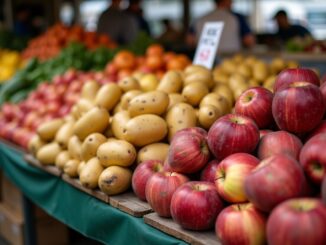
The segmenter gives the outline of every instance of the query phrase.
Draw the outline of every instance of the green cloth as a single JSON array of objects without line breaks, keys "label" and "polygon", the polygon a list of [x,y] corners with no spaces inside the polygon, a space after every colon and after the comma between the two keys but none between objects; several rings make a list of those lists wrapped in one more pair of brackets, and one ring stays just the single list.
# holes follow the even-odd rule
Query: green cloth
[{"label": "green cloth", "polygon": [[136,218],[120,211],[73,187],[59,178],[34,167],[25,162],[21,153],[1,143],[0,146],[0,167],[6,176],[14,182],[22,191],[26,196],[52,216],[86,236],[107,244],[117,245],[142,244],[146,245],[179,244],[186,244],[186,243],[157,230],[145,224],[142,218]]}]

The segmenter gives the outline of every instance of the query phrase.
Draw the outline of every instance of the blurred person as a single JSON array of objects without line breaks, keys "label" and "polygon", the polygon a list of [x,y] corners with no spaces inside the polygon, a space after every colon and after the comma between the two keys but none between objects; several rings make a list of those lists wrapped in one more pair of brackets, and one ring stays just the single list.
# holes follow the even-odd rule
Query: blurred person
[{"label": "blurred person", "polygon": [[136,18],[127,12],[122,10],[120,6],[121,4],[121,0],[112,0],[110,5],[108,9],[103,12],[100,16],[98,21],[97,32],[109,35],[113,40],[119,44],[128,44],[132,42],[136,37],[139,30]]},{"label": "blurred person", "polygon": [[149,35],[151,35],[149,24],[143,16],[143,11],[141,7],[141,0],[129,0],[129,5],[127,9],[128,12],[134,16],[137,20],[138,25],[139,29]]},{"label": "blurred person", "polygon": [[26,36],[30,36],[32,31],[31,16],[31,12],[28,6],[24,4],[19,6],[18,6],[15,11],[15,17],[14,21],[13,30],[16,35],[25,37]]},{"label": "blurred person", "polygon": [[278,32],[275,34],[283,41],[287,41],[295,37],[300,37],[311,36],[311,33],[304,27],[300,25],[295,25],[290,23],[288,17],[287,12],[284,10],[280,10],[275,14],[274,18],[278,26]]},{"label": "blurred person", "polygon": [[163,19],[162,22],[165,28],[165,31],[157,38],[157,42],[158,41],[169,48],[169,47],[174,45],[176,43],[182,41],[182,33],[173,27],[173,26],[170,20],[166,19]]},{"label": "blurred person", "polygon": [[[196,39],[198,40],[200,36],[203,27],[206,22],[215,21],[220,21],[224,22],[224,28],[221,37],[220,43],[218,49],[219,52],[235,52],[239,51],[243,47],[252,47],[255,43],[255,38],[251,31],[251,30],[243,15],[231,11],[232,0],[215,0],[216,6],[214,10],[200,18],[196,21],[193,32],[194,31],[196,35]],[[188,43],[193,41],[188,37]]]}]

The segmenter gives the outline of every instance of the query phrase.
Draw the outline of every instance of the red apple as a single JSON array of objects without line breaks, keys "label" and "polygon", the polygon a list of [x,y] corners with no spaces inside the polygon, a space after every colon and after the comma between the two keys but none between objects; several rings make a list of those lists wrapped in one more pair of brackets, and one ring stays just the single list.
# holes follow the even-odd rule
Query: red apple
[{"label": "red apple", "polygon": [[278,204],[287,199],[297,197],[301,195],[303,190],[305,178],[300,165],[296,160],[288,155],[283,155],[274,155],[261,161],[259,165],[249,174],[245,180],[245,192],[248,199],[251,202],[258,208],[263,211],[269,212]]},{"label": "red apple", "polygon": [[306,140],[308,140],[314,136],[318,134],[325,133],[326,133],[326,120],[324,120],[312,131],[311,131]]},{"label": "red apple", "polygon": [[206,167],[201,171],[200,180],[203,181],[207,181],[213,183],[215,183],[216,170],[219,163],[220,162],[215,159],[211,161],[206,165]]},{"label": "red apple", "polygon": [[276,154],[288,154],[298,160],[299,158],[300,151],[302,147],[302,143],[300,139],[296,136],[292,134],[285,131],[275,131],[277,132],[273,132],[269,133],[262,138],[258,146],[258,156],[260,159],[264,159]]},{"label": "red apple", "polygon": [[300,82],[304,81],[315,85],[318,86],[320,85],[320,81],[318,76],[317,75],[314,71],[310,69],[300,68],[289,68],[291,69],[286,69],[281,72],[277,77],[274,86],[274,92],[276,92],[281,88],[287,87],[290,84],[294,82]]},{"label": "red apple", "polygon": [[173,220],[177,223],[182,227],[186,229],[199,231],[200,230],[205,230],[210,229],[214,227],[215,221],[217,216],[223,208],[223,203],[219,197],[214,184],[209,182],[197,181],[191,181],[180,186],[174,193],[172,197],[171,204],[171,213]]},{"label": "red apple", "polygon": [[300,161],[305,171],[307,176],[315,183],[320,184],[326,175],[326,133],[322,133],[324,134],[319,134],[313,137],[305,143],[301,151],[300,156]]},{"label": "red apple", "polygon": [[259,131],[257,126],[252,119],[247,117],[235,114],[228,114],[218,119],[211,127],[208,133],[208,144],[211,151],[219,161],[230,155],[234,153],[241,152],[250,153],[254,151],[259,141]]},{"label": "red apple", "polygon": [[281,90],[274,95],[273,103],[272,108],[274,118],[279,128],[293,133],[306,133],[310,131],[316,127],[321,121],[324,114],[325,108],[325,103],[322,94],[318,87],[312,84],[305,82],[294,82],[286,88]]},{"label": "red apple", "polygon": [[190,129],[182,130],[178,131],[174,136],[171,142],[169,149],[168,158],[168,162],[172,171],[188,174],[197,172],[205,166],[209,159],[210,155],[206,138],[202,133],[202,128],[199,133],[194,127],[192,132]]},{"label": "red apple", "polygon": [[326,83],[324,82],[320,87],[320,89],[326,103]]},{"label": "red apple", "polygon": [[263,137],[269,133],[274,132],[272,130],[264,129],[263,130],[259,130],[260,138],[261,140],[262,138]]},{"label": "red apple", "polygon": [[205,129],[198,127],[188,127],[190,128],[185,128],[178,131],[174,136],[179,134],[183,133],[198,134],[206,138],[207,138],[207,131]]},{"label": "red apple", "polygon": [[215,227],[215,231],[218,238],[222,244],[233,245],[250,245],[254,244],[261,245],[265,244],[266,237],[265,230],[266,223],[266,219],[265,215],[258,210],[250,203],[245,203],[241,204],[234,204],[225,208],[218,216]]},{"label": "red apple", "polygon": [[273,123],[272,107],[273,95],[268,89],[261,87],[255,87],[247,90],[243,92],[237,100],[235,106],[235,113],[246,116],[254,120],[259,128],[265,128],[269,126]]},{"label": "red apple", "polygon": [[141,163],[141,164],[137,166],[133,174],[132,179],[132,188],[134,192],[137,196],[140,199],[145,201],[146,199],[145,190],[148,179],[155,173],[163,170],[163,165],[161,161],[157,160],[146,160]]},{"label": "red apple", "polygon": [[245,153],[235,153],[222,160],[218,166],[216,171],[215,182],[217,190],[220,196],[225,200],[231,203],[236,203],[248,201],[244,189],[244,183],[245,179],[255,167],[259,164],[259,160],[255,157],[249,154]]},{"label": "red apple", "polygon": [[323,202],[326,206],[326,177],[324,177],[324,179],[322,183],[321,192]]},{"label": "red apple", "polygon": [[157,172],[152,175],[149,179],[146,185],[145,192],[146,199],[152,208],[159,216],[166,217],[171,217],[170,206],[173,193],[175,192],[177,188],[188,181],[187,177],[181,174],[173,172]]},{"label": "red apple", "polygon": [[268,220],[266,229],[268,244],[273,245],[279,245],[283,244],[292,245],[325,245],[326,239],[326,207],[319,199],[309,198],[297,198],[295,199],[287,200],[276,207],[272,212]]}]

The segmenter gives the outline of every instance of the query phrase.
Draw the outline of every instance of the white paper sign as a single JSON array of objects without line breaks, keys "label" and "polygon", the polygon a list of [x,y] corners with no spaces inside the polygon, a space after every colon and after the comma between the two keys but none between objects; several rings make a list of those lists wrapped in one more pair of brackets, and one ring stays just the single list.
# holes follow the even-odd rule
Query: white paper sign
[{"label": "white paper sign", "polygon": [[209,69],[213,68],[214,61],[222,32],[224,26],[224,22],[208,22],[206,23],[205,23],[198,43],[193,62],[193,64],[201,65],[206,67]]}]

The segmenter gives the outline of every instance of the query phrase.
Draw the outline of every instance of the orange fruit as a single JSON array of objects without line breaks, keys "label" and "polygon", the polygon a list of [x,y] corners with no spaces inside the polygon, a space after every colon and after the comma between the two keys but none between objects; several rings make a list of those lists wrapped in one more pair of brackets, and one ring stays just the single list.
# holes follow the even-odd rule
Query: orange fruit
[{"label": "orange fruit", "polygon": [[151,55],[146,58],[146,66],[152,70],[157,70],[163,67],[164,65],[163,56],[159,55]]},{"label": "orange fruit", "polygon": [[136,64],[136,59],[134,54],[129,51],[123,50],[119,52],[115,55],[115,56],[113,61],[115,65],[116,65],[118,69],[133,69]]},{"label": "orange fruit", "polygon": [[147,56],[158,55],[163,55],[164,53],[164,48],[159,44],[153,44],[151,45],[147,48],[146,53]]}]

